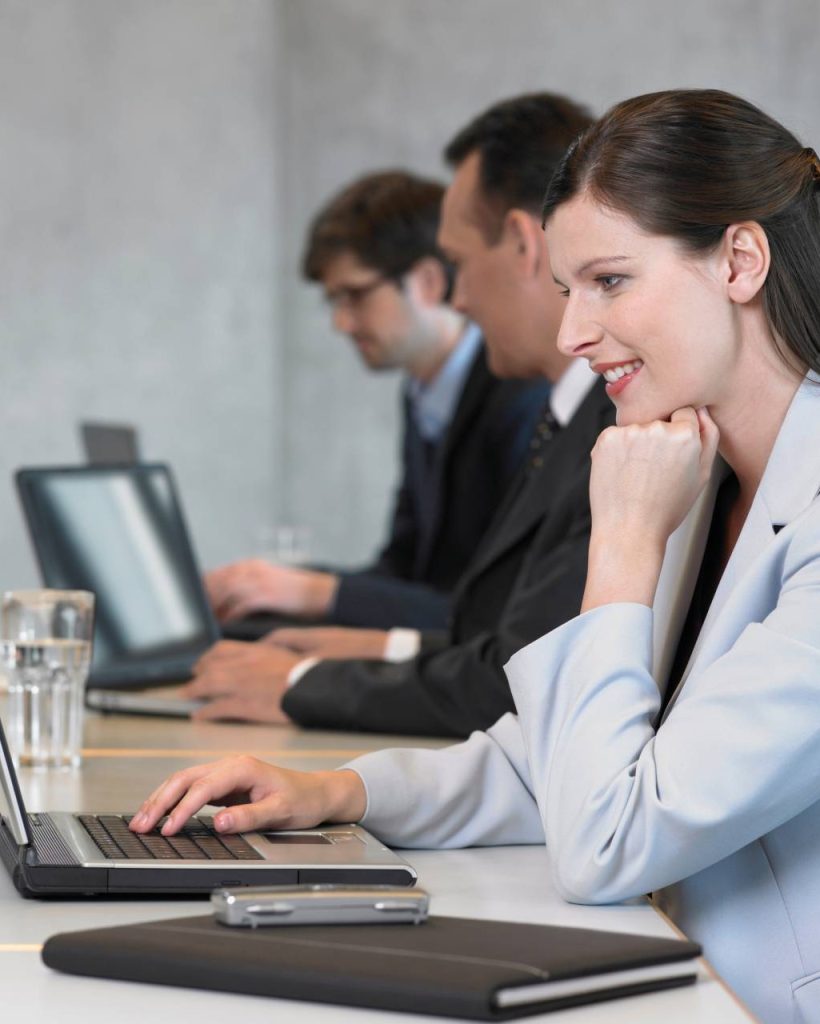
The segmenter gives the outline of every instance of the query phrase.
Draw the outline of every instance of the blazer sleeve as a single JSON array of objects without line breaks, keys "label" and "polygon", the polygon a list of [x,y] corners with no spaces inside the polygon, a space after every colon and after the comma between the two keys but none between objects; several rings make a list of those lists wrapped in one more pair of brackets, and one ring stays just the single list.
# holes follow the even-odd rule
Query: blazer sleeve
[{"label": "blazer sleeve", "polygon": [[[555,523],[554,535],[562,539],[553,544],[546,537],[528,573],[529,584],[518,587],[507,605],[497,631],[480,633],[466,642],[445,647],[433,642],[415,658],[395,664],[366,660],[323,660],[303,676],[283,697],[282,709],[300,725],[327,729],[350,729],[403,734],[465,737],[477,729],[486,729],[514,707],[503,666],[517,649],[578,613],[586,576],[589,524],[589,505],[583,501],[562,503],[561,519]],[[569,508],[583,510],[568,525],[562,518]]]},{"label": "blazer sleeve", "polygon": [[376,571],[353,573],[341,573],[333,610],[330,617],[333,622],[341,626],[381,629],[401,627],[423,630],[442,630],[446,625],[450,612],[450,596],[425,583],[416,582]]},{"label": "blazer sleeve", "polygon": [[564,897],[575,902],[614,902],[665,887],[718,862],[803,811],[820,798],[820,540],[820,501],[782,552],[777,579],[761,580],[761,587],[777,587],[777,599],[764,606],[759,622],[750,606],[731,609],[739,621],[721,653],[693,668],[663,724],[655,728],[661,697],[652,673],[652,610],[639,604],[615,604],[594,609],[520,651],[507,666],[557,886]]},{"label": "blazer sleeve", "polygon": [[488,731],[474,733],[466,742],[440,750],[398,749],[370,753],[344,766],[359,773],[367,793],[367,808],[362,824],[389,845],[422,848],[435,848],[544,843],[543,829],[528,781],[528,768],[520,731],[514,715],[507,715]]}]

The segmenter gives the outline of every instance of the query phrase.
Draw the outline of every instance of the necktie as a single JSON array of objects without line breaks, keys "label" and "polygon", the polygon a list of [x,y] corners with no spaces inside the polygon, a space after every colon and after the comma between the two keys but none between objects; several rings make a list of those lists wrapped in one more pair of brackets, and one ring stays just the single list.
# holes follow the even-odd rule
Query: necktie
[{"label": "necktie", "polygon": [[554,416],[548,402],[541,415],[529,444],[529,449],[526,466],[528,476],[536,473],[542,468],[544,460],[544,448],[560,429],[560,425]]}]

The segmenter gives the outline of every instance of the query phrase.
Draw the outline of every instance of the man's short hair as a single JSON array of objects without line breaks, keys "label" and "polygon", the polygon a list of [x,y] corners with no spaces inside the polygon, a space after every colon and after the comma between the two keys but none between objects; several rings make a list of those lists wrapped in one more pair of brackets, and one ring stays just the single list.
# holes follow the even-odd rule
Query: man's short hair
[{"label": "man's short hair", "polygon": [[307,280],[320,281],[332,261],[342,253],[351,253],[363,264],[397,280],[423,258],[432,257],[442,263],[450,281],[451,269],[436,242],[444,187],[441,183],[398,170],[387,170],[357,179],[330,200],[316,215],[309,230],[302,266],[303,275]]},{"label": "man's short hair", "polygon": [[500,233],[504,216],[509,209],[518,208],[539,216],[548,183],[571,142],[592,123],[593,118],[585,108],[562,96],[544,92],[526,94],[495,104],[473,120],[454,137],[444,150],[445,161],[455,168],[476,151],[480,156],[480,183],[483,196],[482,209],[479,214],[485,235],[495,240]]}]

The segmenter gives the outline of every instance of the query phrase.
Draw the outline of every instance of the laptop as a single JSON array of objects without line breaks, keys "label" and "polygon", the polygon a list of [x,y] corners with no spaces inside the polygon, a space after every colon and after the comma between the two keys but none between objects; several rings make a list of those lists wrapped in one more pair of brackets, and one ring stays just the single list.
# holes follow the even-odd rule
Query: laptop
[{"label": "laptop", "polygon": [[53,588],[90,590],[96,594],[94,645],[88,687],[131,690],[189,679],[194,663],[220,636],[202,582],[170,470],[165,464],[144,464],[27,468],[16,472],[18,492],[44,584]]},{"label": "laptop", "polygon": [[170,896],[208,894],[218,886],[330,883],[415,885],[417,877],[414,869],[358,825],[337,825],[297,831],[260,831],[229,836],[214,832],[211,818],[203,814],[190,819],[179,836],[165,838],[156,831],[140,838],[128,830],[129,815],[56,812],[27,814],[3,729],[0,721],[0,787],[4,799],[0,805],[0,855],[19,893],[27,897],[121,895]]},{"label": "laptop", "polygon": [[129,425],[93,422],[81,422],[80,427],[81,438],[88,462],[101,465],[134,463],[139,461],[139,447],[135,428]]}]

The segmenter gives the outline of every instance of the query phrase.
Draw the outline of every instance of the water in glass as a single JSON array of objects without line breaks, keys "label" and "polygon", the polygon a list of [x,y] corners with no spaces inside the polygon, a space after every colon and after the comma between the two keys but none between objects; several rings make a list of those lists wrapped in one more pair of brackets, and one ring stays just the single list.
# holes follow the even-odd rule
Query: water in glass
[{"label": "water in glass", "polygon": [[71,638],[44,638],[25,641],[0,640],[0,648],[9,691],[9,711],[10,745],[18,765],[42,768],[75,766],[80,759],[84,682],[88,672],[91,648],[90,641]]}]

